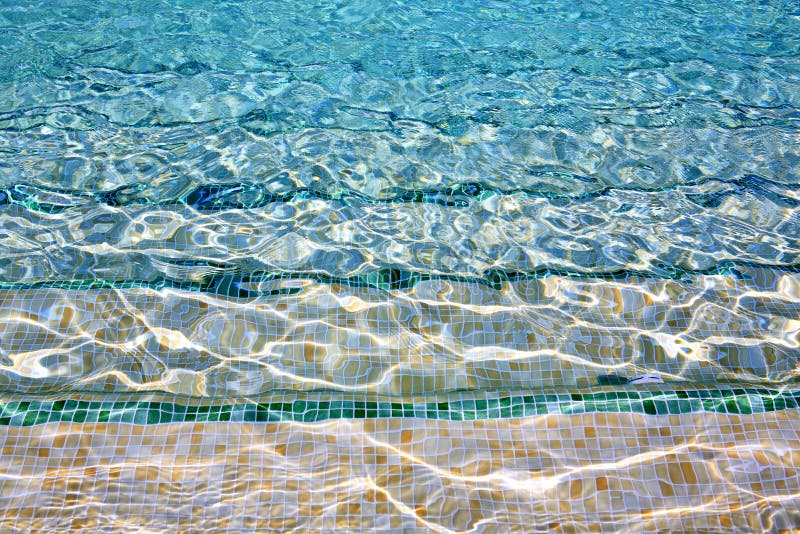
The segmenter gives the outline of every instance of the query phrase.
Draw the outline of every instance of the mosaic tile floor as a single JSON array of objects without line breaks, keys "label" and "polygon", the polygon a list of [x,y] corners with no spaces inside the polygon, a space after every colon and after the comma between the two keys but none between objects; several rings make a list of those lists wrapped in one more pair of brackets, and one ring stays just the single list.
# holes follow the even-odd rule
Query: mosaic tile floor
[{"label": "mosaic tile floor", "polygon": [[564,395],[495,395],[468,401],[462,394],[439,397],[436,403],[372,401],[356,396],[339,402],[324,394],[288,394],[222,406],[162,395],[136,400],[73,397],[68,400],[22,401],[4,398],[0,420],[0,470],[0,527],[4,532],[55,531],[295,531],[371,530],[453,532],[792,532],[800,517],[800,431],[799,392],[727,390],[600,392]]},{"label": "mosaic tile floor", "polygon": [[796,0],[390,0],[0,0],[0,534],[83,532],[160,534],[281,532],[498,533],[800,533],[800,3]]}]

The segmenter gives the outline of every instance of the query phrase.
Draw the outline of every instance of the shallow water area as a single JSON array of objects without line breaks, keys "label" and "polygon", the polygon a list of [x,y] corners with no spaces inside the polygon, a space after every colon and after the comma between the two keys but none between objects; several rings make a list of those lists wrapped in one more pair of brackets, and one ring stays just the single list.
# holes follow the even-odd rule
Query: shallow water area
[{"label": "shallow water area", "polygon": [[800,528],[800,95],[800,8],[790,1],[502,2],[345,2],[57,0],[22,4],[0,0],[0,531],[6,532],[392,531],[415,532],[791,532]]}]

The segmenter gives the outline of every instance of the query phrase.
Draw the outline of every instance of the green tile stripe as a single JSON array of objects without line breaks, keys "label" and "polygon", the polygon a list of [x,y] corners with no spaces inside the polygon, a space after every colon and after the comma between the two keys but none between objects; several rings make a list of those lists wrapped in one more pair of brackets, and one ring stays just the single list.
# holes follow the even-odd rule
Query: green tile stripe
[{"label": "green tile stripe", "polygon": [[275,422],[279,421],[314,422],[336,419],[361,419],[403,417],[457,421],[494,419],[554,414],[561,415],[585,413],[634,413],[656,415],[681,414],[704,412],[732,414],[763,413],[800,407],[800,391],[777,391],[749,389],[730,389],[726,390],[660,391],[623,391],[582,394],[520,395],[429,403],[408,403],[385,401],[325,400],[299,400],[266,403],[244,402],[222,405],[194,405],[175,402],[147,401],[66,400],[46,401],[20,401],[0,402],[0,426],[29,426],[54,422],[98,423],[115,422],[146,425],[165,423],[230,421],[235,422]]},{"label": "green tile stripe", "polygon": [[315,271],[263,271],[241,272],[242,265],[195,260],[176,264],[185,267],[207,267],[212,270],[234,270],[235,274],[209,274],[200,281],[178,280],[162,277],[145,280],[137,279],[122,280],[88,279],[24,281],[0,281],[0,290],[17,291],[39,289],[60,289],[69,291],[146,289],[158,291],[166,288],[189,292],[199,292],[240,298],[297,294],[303,291],[302,287],[280,287],[268,283],[290,280],[312,280],[316,283],[349,287],[369,287],[387,291],[409,289],[424,281],[439,280],[457,283],[478,284],[501,291],[505,283],[542,279],[554,276],[590,280],[629,280],[634,277],[661,280],[679,280],[687,284],[694,284],[693,277],[718,275],[746,280],[754,276],[753,271],[766,269],[783,272],[800,273],[800,265],[760,264],[727,260],[707,269],[691,270],[659,263],[646,270],[583,271],[559,268],[542,267],[523,272],[488,269],[479,276],[423,272],[390,267],[386,267],[352,276],[338,276]]}]

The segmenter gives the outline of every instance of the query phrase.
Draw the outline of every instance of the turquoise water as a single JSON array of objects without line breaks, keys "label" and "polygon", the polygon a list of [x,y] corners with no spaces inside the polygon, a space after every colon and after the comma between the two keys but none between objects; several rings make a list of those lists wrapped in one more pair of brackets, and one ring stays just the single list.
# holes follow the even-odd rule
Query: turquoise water
[{"label": "turquoise water", "polygon": [[[0,440],[5,460],[0,466],[0,530],[175,531],[369,530],[458,532],[595,531],[779,532],[800,526],[797,385],[800,351],[800,3],[788,1],[310,2],[125,0],[0,2]],[[397,482],[381,466],[397,464],[422,470]],[[303,483],[322,487],[319,510],[304,502]],[[651,374],[656,385],[633,380]]]},{"label": "turquoise water", "polygon": [[[526,272],[548,267],[585,272],[712,270],[725,260],[788,267],[798,265],[798,32],[800,23],[795,3],[679,2],[588,2],[444,4],[383,3],[307,4],[244,2],[127,2],[7,4],[0,13],[3,32],[0,87],[3,155],[0,176],[6,201],[25,207],[19,218],[6,222],[0,273],[4,281],[178,279],[216,269],[314,271],[345,277],[387,267],[475,276],[491,269]],[[130,244],[124,237],[166,224],[168,231]],[[201,232],[204,214],[226,210],[215,226]],[[256,229],[246,237],[230,235],[232,225],[249,223]],[[199,213],[150,209],[163,204],[195,207]],[[373,205],[376,200],[411,201],[411,207]],[[262,210],[256,221],[244,211],[251,206]],[[67,209],[73,217],[40,217]],[[297,234],[293,249],[279,237]]]}]

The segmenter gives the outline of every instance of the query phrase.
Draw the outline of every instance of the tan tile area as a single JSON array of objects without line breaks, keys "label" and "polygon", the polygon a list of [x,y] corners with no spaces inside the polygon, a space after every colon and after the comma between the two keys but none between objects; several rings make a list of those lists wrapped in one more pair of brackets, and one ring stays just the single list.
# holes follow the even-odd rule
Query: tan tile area
[{"label": "tan tile area", "polygon": [[458,422],[411,419],[344,420],[312,424],[191,423],[141,426],[122,424],[57,424],[0,428],[0,531],[105,529],[118,532],[297,531],[372,530],[454,532],[574,532],[626,531],[637,532],[791,532],[800,522],[800,410],[789,410],[755,415],[695,414],[664,416],[607,413]]},{"label": "tan tile area", "polygon": [[676,281],[631,278],[625,281],[575,279],[559,276],[508,282],[497,288],[466,281],[425,280],[408,289],[390,291],[302,279],[275,279],[249,284],[263,295],[239,299],[173,289],[109,289],[66,291],[62,289],[0,290],[0,347],[7,355],[6,366],[0,369],[0,389],[23,393],[62,391],[163,391],[185,395],[216,396],[255,395],[270,391],[328,389],[398,395],[426,395],[446,391],[512,388],[585,387],[597,383],[597,375],[658,373],[668,380],[720,381],[732,379],[774,383],[791,379],[798,371],[800,293],[796,275],[762,270],[758,283],[721,276],[696,276],[691,285]]}]

